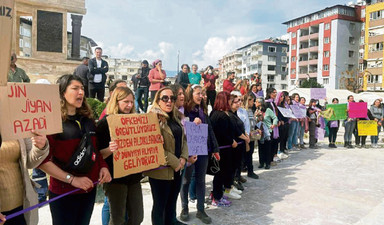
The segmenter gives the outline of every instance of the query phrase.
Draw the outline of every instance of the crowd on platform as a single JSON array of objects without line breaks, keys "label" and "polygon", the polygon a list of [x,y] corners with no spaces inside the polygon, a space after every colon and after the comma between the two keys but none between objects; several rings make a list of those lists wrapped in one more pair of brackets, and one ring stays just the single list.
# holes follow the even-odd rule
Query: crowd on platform
[{"label": "crowd on platform", "polygon": [[[195,201],[197,205],[197,216],[204,224],[209,224],[213,221],[205,211],[206,195],[211,205],[219,207],[230,207],[233,200],[239,200],[244,189],[243,184],[249,179],[258,179],[253,163],[253,152],[257,149],[259,161],[258,168],[269,169],[288,157],[290,151],[306,149],[304,141],[304,134],[309,132],[309,149],[318,149],[318,129],[327,130],[329,141],[329,148],[336,148],[336,138],[340,126],[345,126],[344,147],[353,148],[351,135],[355,134],[356,146],[366,147],[366,136],[357,136],[357,120],[376,120],[379,134],[384,116],[382,103],[379,98],[371,105],[366,118],[357,119],[349,117],[342,121],[327,121],[325,114],[326,108],[315,99],[307,100],[296,93],[290,94],[286,91],[279,92],[273,88],[268,88],[264,94],[260,77],[256,74],[250,79],[239,80],[234,84],[235,73],[228,73],[222,87],[216,87],[217,74],[210,65],[200,75],[197,65],[182,65],[175,84],[166,83],[166,73],[162,68],[162,60],[154,60],[151,70],[148,61],[142,60],[142,67],[132,81],[134,85],[134,91],[127,87],[126,81],[116,80],[110,84],[110,95],[106,101],[107,105],[103,113],[98,120],[94,120],[92,111],[85,100],[86,96],[104,100],[104,87],[109,65],[101,58],[102,48],[96,48],[94,59],[84,59],[83,64],[75,70],[75,75],[63,75],[58,79],[63,125],[63,133],[45,136],[34,130],[35,138],[2,142],[0,152],[0,220],[4,220],[5,216],[22,210],[38,203],[38,197],[30,181],[28,168],[40,168],[37,173],[44,172],[50,175],[48,195],[51,199],[76,189],[81,190],[49,203],[54,225],[75,224],[84,225],[90,223],[96,196],[96,184],[102,184],[105,195],[102,217],[103,224],[141,224],[144,216],[143,198],[140,180],[145,176],[149,177],[153,203],[151,216],[152,224],[185,224],[190,218],[188,205]],[[159,121],[166,160],[166,167],[113,179],[113,152],[118,151],[118,145],[111,140],[107,119],[108,115],[140,113],[151,112],[156,114]],[[184,127],[185,121],[208,125],[207,155],[189,155]],[[6,225],[38,224],[37,209],[5,221]],[[93,154],[89,157],[94,161],[82,166],[72,166],[80,146],[87,146]],[[13,56],[10,72],[8,78],[10,82],[30,82],[15,64],[17,56]],[[306,116],[298,119],[285,117],[278,108],[290,109],[294,104],[305,112]],[[206,190],[206,174],[213,175],[212,190]],[[176,213],[177,200],[180,195],[182,210],[178,221]],[[37,188],[41,202],[45,200],[45,189]],[[377,147],[378,136],[371,136],[372,147]],[[333,98],[331,104],[338,104],[338,98]],[[349,95],[348,102],[354,102],[354,97]],[[241,176],[244,171],[247,176]]]}]

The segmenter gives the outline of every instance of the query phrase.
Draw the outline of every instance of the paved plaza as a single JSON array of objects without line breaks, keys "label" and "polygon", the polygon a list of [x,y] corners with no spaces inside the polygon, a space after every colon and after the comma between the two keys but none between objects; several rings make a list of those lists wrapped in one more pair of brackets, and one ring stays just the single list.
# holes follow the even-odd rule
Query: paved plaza
[{"label": "paved plaza", "polygon": [[[290,157],[269,170],[259,169],[255,172],[261,177],[257,180],[249,180],[244,184],[245,190],[241,200],[234,200],[232,206],[227,208],[218,208],[209,205],[205,212],[213,218],[213,224],[223,225],[228,224],[239,224],[243,225],[252,224],[290,224],[294,225],[303,224],[324,224],[328,225],[337,224],[357,224],[361,225],[372,224],[383,224],[384,218],[384,148],[376,149],[360,149],[356,148],[351,150],[340,147],[335,150],[330,148],[324,143],[321,148],[314,150],[305,149],[305,150],[291,152]],[[145,213],[144,225],[151,224],[150,217],[152,202],[149,184],[144,182],[143,189]],[[51,225],[49,207],[45,207],[40,210],[40,225]],[[102,204],[96,204],[91,224],[101,225],[101,212]],[[203,224],[195,218],[196,208],[194,204],[189,203],[191,221],[187,224]],[[207,191],[211,190],[212,182],[212,176],[207,176]],[[255,153],[255,165],[257,165],[257,153]],[[178,203],[178,215],[181,209]]]}]

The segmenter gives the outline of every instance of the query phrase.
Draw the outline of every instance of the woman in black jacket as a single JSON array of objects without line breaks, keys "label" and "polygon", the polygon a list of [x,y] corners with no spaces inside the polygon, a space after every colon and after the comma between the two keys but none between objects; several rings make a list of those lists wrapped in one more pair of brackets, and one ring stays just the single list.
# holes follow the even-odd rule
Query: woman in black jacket
[{"label": "woman in black jacket", "polygon": [[183,86],[184,90],[185,89],[189,86],[187,85],[190,84],[188,74],[190,72],[190,68],[187,64],[183,64],[181,67],[182,71],[179,72],[177,77],[176,82],[177,83]]}]

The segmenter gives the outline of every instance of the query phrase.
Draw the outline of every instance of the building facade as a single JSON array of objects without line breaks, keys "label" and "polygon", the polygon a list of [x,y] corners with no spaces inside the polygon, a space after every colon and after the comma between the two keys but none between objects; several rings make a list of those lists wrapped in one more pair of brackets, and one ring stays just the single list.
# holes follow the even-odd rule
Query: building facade
[{"label": "building facade", "polygon": [[116,79],[121,79],[130,82],[133,75],[137,74],[139,69],[141,68],[141,61],[136,61],[128,59],[124,59],[114,58],[102,57],[108,62],[109,68],[108,75],[111,79],[115,80]]},{"label": "building facade", "polygon": [[221,70],[221,79],[226,79],[227,72],[234,71],[237,77],[243,79],[247,78],[250,79],[253,74],[258,73],[261,77],[263,90],[269,87],[273,87],[280,90],[286,90],[288,87],[288,71],[287,67],[288,57],[288,46],[286,41],[271,38],[261,41],[254,42],[240,48],[235,51],[224,56],[219,62]]},{"label": "building facade", "polygon": [[314,79],[326,88],[338,89],[345,88],[343,80],[347,75],[353,72],[358,73],[359,51],[362,24],[361,19],[361,6],[357,5],[352,7],[343,5],[337,5],[282,23],[288,26],[287,31],[289,35],[289,61],[288,66],[290,86],[296,86],[304,79]]}]

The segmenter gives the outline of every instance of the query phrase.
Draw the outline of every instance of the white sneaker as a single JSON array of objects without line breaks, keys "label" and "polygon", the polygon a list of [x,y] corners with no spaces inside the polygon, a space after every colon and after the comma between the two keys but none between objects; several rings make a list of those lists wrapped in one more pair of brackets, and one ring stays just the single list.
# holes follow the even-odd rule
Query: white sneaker
[{"label": "white sneaker", "polygon": [[242,193],[242,191],[237,189],[235,186],[232,186],[232,191],[239,195],[243,194]]},{"label": "white sneaker", "polygon": [[288,158],[288,157],[289,156],[284,153],[279,153],[278,152],[277,157],[282,160]]},{"label": "white sneaker", "polygon": [[274,156],[273,161],[274,162],[281,162],[281,161],[278,156]]},{"label": "white sneaker", "polygon": [[224,192],[224,196],[225,196],[231,199],[235,199],[236,200],[241,199],[241,196],[233,191],[233,190],[232,188],[228,194],[225,190]]}]

